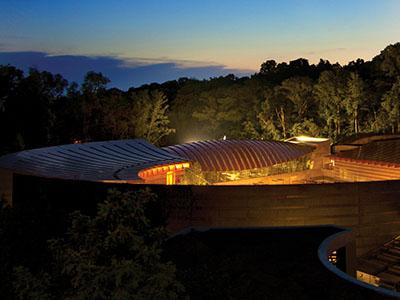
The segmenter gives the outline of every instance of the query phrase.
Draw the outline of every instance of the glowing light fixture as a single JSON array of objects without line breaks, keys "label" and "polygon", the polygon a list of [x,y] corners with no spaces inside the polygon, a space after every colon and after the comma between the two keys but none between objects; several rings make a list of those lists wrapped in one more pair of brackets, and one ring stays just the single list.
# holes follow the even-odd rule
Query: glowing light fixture
[{"label": "glowing light fixture", "polygon": [[327,138],[320,138],[305,136],[298,136],[290,138],[284,141],[288,142],[299,143],[299,142],[304,143],[313,143],[324,142],[330,140]]}]

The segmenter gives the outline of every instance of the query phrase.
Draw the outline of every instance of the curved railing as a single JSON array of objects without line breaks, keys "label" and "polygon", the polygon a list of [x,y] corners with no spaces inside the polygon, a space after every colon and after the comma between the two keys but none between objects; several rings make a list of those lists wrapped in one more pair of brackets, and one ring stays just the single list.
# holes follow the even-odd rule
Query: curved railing
[{"label": "curved railing", "polygon": [[319,259],[324,266],[330,271],[342,279],[364,288],[372,290],[375,292],[385,296],[395,297],[400,298],[400,293],[398,292],[374,286],[359,280],[349,275],[333,265],[328,259],[328,254],[332,251],[342,247],[345,247],[350,239],[351,239],[353,234],[350,229],[342,228],[343,231],[334,234],[326,238],[320,245],[318,249],[318,255]]}]

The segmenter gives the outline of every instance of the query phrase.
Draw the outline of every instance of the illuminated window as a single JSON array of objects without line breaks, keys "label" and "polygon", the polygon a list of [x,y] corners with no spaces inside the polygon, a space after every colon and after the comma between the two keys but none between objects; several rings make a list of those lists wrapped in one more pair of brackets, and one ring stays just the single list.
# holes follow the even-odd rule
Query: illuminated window
[{"label": "illuminated window", "polygon": [[170,171],[166,173],[166,185],[170,185],[175,184],[175,173],[172,171]]},{"label": "illuminated window", "polygon": [[376,276],[357,270],[357,278],[358,280],[363,281],[370,284],[375,286],[379,286],[380,284],[380,278]]},{"label": "illuminated window", "polygon": [[331,262],[334,265],[338,264],[337,263],[337,251],[332,251],[330,255],[328,255],[328,259],[330,263]]}]

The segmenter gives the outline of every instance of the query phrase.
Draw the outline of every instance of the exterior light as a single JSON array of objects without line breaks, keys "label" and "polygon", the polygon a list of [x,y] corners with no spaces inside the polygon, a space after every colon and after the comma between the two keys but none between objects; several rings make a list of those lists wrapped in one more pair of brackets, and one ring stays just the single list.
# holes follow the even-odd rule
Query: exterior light
[{"label": "exterior light", "polygon": [[284,141],[291,142],[301,142],[308,143],[306,142],[313,143],[325,142],[329,140],[328,138],[320,138],[305,136],[297,136],[290,138]]}]

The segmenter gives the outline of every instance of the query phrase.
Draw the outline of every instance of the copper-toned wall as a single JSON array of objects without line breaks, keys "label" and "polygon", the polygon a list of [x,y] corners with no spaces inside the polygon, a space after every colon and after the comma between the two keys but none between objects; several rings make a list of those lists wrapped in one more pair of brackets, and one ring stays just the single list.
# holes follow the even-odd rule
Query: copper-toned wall
[{"label": "copper-toned wall", "polygon": [[323,170],[325,175],[339,180],[346,181],[368,181],[385,180],[400,179],[400,165],[396,164],[392,164],[383,162],[365,161],[359,161],[351,159],[332,157],[334,161],[334,166],[329,170]]},{"label": "copper-toned wall", "polygon": [[[204,226],[208,227],[219,226],[241,227],[256,226],[286,226],[332,224],[353,228],[356,238],[357,255],[362,254],[371,249],[376,248],[400,233],[400,180],[386,181],[344,183],[291,185],[215,186],[195,186],[137,185],[58,180],[17,175],[14,179],[14,196],[15,206],[27,205],[34,206],[44,205],[45,210],[55,206],[57,211],[95,208],[108,189],[112,187],[134,190],[149,187],[159,195],[160,202],[169,214],[169,228],[175,232],[187,226]],[[52,203],[31,202],[39,196]]]},{"label": "copper-toned wall", "polygon": [[191,193],[187,200],[187,205],[182,205],[182,196],[179,200],[180,207],[173,208],[170,213],[170,228],[174,231],[190,226],[289,226],[304,225],[333,224],[352,228],[356,234],[357,256],[389,240],[395,235],[400,234],[400,181],[388,181],[384,182],[346,183],[294,185],[256,186],[191,186]]}]

